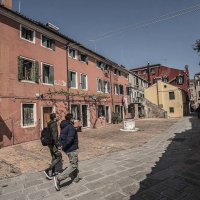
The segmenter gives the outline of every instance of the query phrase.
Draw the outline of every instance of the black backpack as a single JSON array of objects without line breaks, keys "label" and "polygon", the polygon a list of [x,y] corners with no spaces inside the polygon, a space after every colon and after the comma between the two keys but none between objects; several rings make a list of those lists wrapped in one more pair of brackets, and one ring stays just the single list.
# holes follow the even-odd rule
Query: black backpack
[{"label": "black backpack", "polygon": [[48,127],[46,127],[41,131],[41,135],[40,139],[43,146],[46,146],[54,144],[53,143],[53,136],[51,132],[51,128],[50,127],[52,123],[48,124]]}]

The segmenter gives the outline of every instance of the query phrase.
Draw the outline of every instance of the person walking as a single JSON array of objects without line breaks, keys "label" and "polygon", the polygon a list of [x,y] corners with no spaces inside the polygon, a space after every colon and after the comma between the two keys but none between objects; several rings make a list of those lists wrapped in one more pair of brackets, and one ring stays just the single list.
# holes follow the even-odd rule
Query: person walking
[{"label": "person walking", "polygon": [[61,130],[60,134],[60,138],[62,147],[62,151],[64,151],[68,157],[69,159],[69,166],[63,170],[63,172],[54,177],[54,182],[56,190],[59,191],[60,189],[60,182],[64,180],[69,177],[71,178],[73,182],[78,182],[79,180],[78,159],[78,155],[77,151],[79,147],[78,146],[78,136],[77,131],[74,126],[73,123],[73,115],[70,113],[69,113],[65,115],[65,120],[62,121],[60,125]]},{"label": "person walking", "polygon": [[51,145],[48,145],[49,151],[50,149],[51,158],[52,158],[50,166],[45,170],[44,169],[44,174],[45,174],[47,179],[52,180],[54,175],[59,171],[62,170],[58,168],[62,168],[62,155],[60,151],[59,151],[58,134],[58,129],[57,124],[56,113],[51,113],[50,116],[50,120],[47,125],[48,129],[50,132],[52,136],[53,142]]}]

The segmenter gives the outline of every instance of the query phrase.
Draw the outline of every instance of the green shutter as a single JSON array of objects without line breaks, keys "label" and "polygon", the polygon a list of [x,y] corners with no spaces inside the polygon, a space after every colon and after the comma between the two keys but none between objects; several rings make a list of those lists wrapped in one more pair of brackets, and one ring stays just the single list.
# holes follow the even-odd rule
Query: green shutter
[{"label": "green shutter", "polygon": [[80,104],[78,104],[77,107],[77,120],[80,120],[81,119],[80,112]]},{"label": "green shutter", "polygon": [[35,75],[34,80],[36,83],[39,83],[39,65],[38,61],[35,61],[34,64]]},{"label": "green shutter", "polygon": [[49,71],[49,82],[50,84],[54,84],[54,70],[53,66],[50,66]]},{"label": "green shutter", "polygon": [[18,60],[18,80],[20,81],[24,79],[23,72],[23,57],[22,59],[19,55]]}]

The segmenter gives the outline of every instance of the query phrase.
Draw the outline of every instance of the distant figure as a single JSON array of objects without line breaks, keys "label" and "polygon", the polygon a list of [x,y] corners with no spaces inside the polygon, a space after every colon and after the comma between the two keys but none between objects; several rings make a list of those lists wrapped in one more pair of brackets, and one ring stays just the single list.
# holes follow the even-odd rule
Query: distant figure
[{"label": "distant figure", "polygon": [[53,176],[57,173],[56,168],[58,164],[62,165],[62,155],[60,151],[57,149],[59,149],[58,136],[58,131],[56,115],[55,113],[51,113],[50,116],[50,120],[47,125],[47,126],[51,133],[53,138],[53,141],[51,145],[48,145],[50,152],[52,158],[50,166],[44,172],[44,173],[49,180],[53,179]]},{"label": "distant figure", "polygon": [[79,181],[79,177],[78,172],[79,174],[78,165],[78,152],[77,154],[78,146],[78,136],[77,131],[74,126],[73,123],[73,115],[70,113],[69,113],[65,116],[65,120],[62,121],[60,125],[61,131],[60,135],[60,139],[62,147],[62,150],[65,152],[69,159],[69,166],[65,169],[64,169],[62,173],[54,177],[54,182],[56,190],[59,191],[60,189],[60,183],[63,179],[64,180],[69,177],[71,178],[73,182],[77,182]]},{"label": "distant figure", "polygon": [[196,110],[198,117],[199,119],[200,117],[200,103],[198,107]]}]

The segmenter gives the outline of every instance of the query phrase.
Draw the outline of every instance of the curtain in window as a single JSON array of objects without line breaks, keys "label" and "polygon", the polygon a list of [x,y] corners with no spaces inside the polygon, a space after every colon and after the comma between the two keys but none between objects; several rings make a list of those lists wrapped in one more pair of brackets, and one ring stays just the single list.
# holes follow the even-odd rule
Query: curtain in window
[{"label": "curtain in window", "polygon": [[86,75],[83,75],[82,73],[81,78],[81,87],[82,89],[86,89]]},{"label": "curtain in window", "polygon": [[53,66],[49,66],[49,82],[50,84],[54,84],[54,70]]},{"label": "curtain in window", "polygon": [[73,116],[74,119],[76,120],[80,120],[80,105],[78,104],[76,105],[71,105],[71,112]]},{"label": "curtain in window", "polygon": [[23,104],[23,126],[27,126],[34,125],[34,115],[33,111],[34,105],[32,104]]}]

